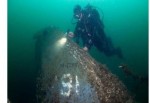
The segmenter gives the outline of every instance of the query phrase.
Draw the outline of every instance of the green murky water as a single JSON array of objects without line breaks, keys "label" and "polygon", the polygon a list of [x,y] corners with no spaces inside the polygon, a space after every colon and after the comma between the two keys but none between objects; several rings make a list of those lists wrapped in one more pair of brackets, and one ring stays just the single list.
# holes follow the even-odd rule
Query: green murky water
[{"label": "green murky water", "polygon": [[105,27],[105,31],[107,36],[111,37],[113,42],[116,47],[120,46],[122,50],[126,60],[121,60],[114,56],[112,57],[107,57],[101,53],[97,52],[97,51],[94,47],[90,53],[97,60],[107,65],[114,74],[118,75],[128,88],[135,96],[136,100],[142,103],[147,103],[148,99],[148,87],[147,83],[143,83],[138,90],[135,90],[135,86],[140,82],[134,80],[130,77],[126,77],[122,71],[118,67],[119,63],[124,63],[128,65],[131,70],[137,75],[146,76],[148,75],[148,0],[8,0],[8,98],[14,103],[30,103],[36,101],[35,96],[35,79],[38,71],[36,67],[35,58],[35,41],[33,37],[35,33],[50,25],[53,25],[58,27],[65,32],[69,27],[72,31],[76,25],[71,25],[71,21],[73,13],[72,11],[74,6],[77,4],[79,4],[83,7],[89,3],[98,8],[100,14],[103,14],[103,20]]}]

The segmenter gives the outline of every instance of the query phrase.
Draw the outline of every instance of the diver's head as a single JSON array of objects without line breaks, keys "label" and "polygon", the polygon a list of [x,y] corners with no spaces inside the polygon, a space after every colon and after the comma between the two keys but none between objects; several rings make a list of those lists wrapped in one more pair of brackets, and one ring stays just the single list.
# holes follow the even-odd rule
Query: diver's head
[{"label": "diver's head", "polygon": [[80,5],[76,5],[74,8],[74,18],[76,19],[80,19],[81,13],[81,6]]}]

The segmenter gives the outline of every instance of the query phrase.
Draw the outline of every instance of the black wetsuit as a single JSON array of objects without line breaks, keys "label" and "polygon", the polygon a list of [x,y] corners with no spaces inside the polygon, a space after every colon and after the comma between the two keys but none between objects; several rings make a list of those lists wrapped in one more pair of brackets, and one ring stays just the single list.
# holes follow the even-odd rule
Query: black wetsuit
[{"label": "black wetsuit", "polygon": [[93,19],[92,14],[91,12],[87,12],[86,10],[82,10],[82,16],[80,20],[78,20],[74,33],[76,38],[76,42],[79,43],[79,38],[81,37],[83,42],[83,46],[86,46],[89,50],[93,44],[93,39],[94,31],[95,27],[93,22],[92,19]]},{"label": "black wetsuit", "polygon": [[79,43],[79,39],[81,36],[83,43],[84,48],[85,46],[89,49],[90,49],[92,45],[96,46],[98,50],[102,52],[106,55],[108,56],[117,55],[121,58],[123,57],[121,52],[120,48],[114,48],[114,47],[110,38],[105,35],[103,22],[101,21],[100,16],[97,10],[92,8],[90,9],[86,9],[81,11],[82,13],[82,17],[78,20],[74,33],[76,38],[76,42]]}]

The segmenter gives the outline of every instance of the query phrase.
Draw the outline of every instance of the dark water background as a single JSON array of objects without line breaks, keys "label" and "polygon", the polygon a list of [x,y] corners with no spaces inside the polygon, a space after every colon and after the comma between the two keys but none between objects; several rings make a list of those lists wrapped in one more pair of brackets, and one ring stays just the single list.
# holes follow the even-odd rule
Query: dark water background
[{"label": "dark water background", "polygon": [[132,93],[135,94],[136,100],[142,103],[148,103],[148,87],[147,83],[143,83],[138,90],[135,90],[135,86],[140,82],[134,80],[130,77],[126,77],[125,74],[117,67],[121,63],[126,63],[133,72],[138,75],[147,76],[148,74],[148,0],[8,0],[8,98],[14,103],[31,103],[35,102],[35,81],[37,73],[35,58],[35,41],[33,37],[35,33],[50,25],[53,25],[58,27],[65,32],[69,27],[72,31],[75,25],[71,25],[71,21],[73,13],[72,12],[73,8],[76,4],[80,4],[83,7],[89,3],[95,6],[99,11],[101,15],[102,13],[103,20],[105,27],[105,31],[107,36],[111,37],[113,42],[116,47],[120,46],[122,50],[126,60],[121,60],[114,56],[112,57],[107,57],[101,53],[99,53],[94,47],[90,52],[93,57],[97,60],[108,66],[110,70],[120,78],[125,84]]}]

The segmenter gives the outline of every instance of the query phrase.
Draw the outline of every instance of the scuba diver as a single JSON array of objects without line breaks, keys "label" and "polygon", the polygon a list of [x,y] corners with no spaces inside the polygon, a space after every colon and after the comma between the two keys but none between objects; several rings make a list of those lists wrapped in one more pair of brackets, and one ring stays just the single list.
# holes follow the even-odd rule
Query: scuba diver
[{"label": "scuba diver", "polygon": [[146,84],[147,86],[148,84],[148,78],[149,80],[148,76],[143,76],[134,74],[134,72],[132,72],[130,68],[129,68],[127,64],[121,64],[117,67],[119,68],[124,72],[127,77],[131,77],[135,80],[138,81],[138,84],[135,85],[134,90],[137,91],[141,88],[141,86]]},{"label": "scuba diver", "polygon": [[133,79],[138,80],[142,83],[146,81],[148,81],[148,76],[144,77],[145,76],[140,76],[133,73],[126,64],[122,64],[117,67],[123,70],[122,71],[127,75],[125,76],[131,76]]},{"label": "scuba diver", "polygon": [[83,50],[87,51],[90,50],[93,45],[100,51],[104,53],[107,56],[111,56],[116,55],[120,58],[123,58],[123,56],[120,48],[116,48],[114,47],[110,38],[106,36],[105,32],[104,31],[104,25],[101,19],[100,18],[99,12],[92,6],[88,4],[85,8],[86,9],[82,9],[80,5],[76,5],[74,9],[74,19],[76,19],[77,20],[76,25],[74,32],[68,32],[68,36],[76,39],[76,42],[78,45],[81,37],[83,44]]}]

